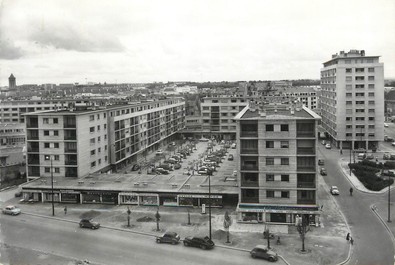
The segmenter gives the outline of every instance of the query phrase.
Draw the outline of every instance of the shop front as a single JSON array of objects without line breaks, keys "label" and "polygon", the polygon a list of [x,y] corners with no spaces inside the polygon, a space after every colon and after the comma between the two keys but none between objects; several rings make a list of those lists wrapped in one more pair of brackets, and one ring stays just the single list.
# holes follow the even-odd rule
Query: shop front
[{"label": "shop front", "polygon": [[146,193],[148,194],[142,193],[140,194],[139,195],[139,205],[148,206],[159,206],[159,195],[157,194],[152,194]]},{"label": "shop front", "polygon": [[178,197],[178,205],[181,206],[194,206],[201,207],[203,203],[204,205],[205,203],[206,207],[211,203],[212,207],[223,207],[222,196],[223,195],[210,195],[210,199],[209,200],[209,195],[201,194],[180,194],[176,197]]},{"label": "shop front", "polygon": [[62,203],[81,203],[81,192],[72,190],[60,190],[61,196],[60,198]]},{"label": "shop front", "polygon": [[[42,201],[45,202],[52,202],[52,192],[50,191],[43,191],[43,197],[42,195],[43,199]],[[56,202],[60,202],[60,192],[58,191],[54,191],[53,196],[53,201]]]},{"label": "shop front", "polygon": [[138,205],[139,203],[139,195],[136,193],[132,193],[122,192],[124,193],[119,193],[119,202],[120,204],[133,205]]},{"label": "shop front", "polygon": [[22,195],[21,203],[22,202],[42,202],[42,191],[36,190],[23,190]]},{"label": "shop front", "polygon": [[81,197],[82,203],[91,203],[96,204],[94,203],[111,204],[118,204],[118,193],[113,192],[93,191],[84,191],[86,192],[81,192]]},{"label": "shop front", "polygon": [[320,221],[320,212],[317,206],[300,206],[302,207],[294,206],[288,206],[266,205],[249,205],[239,204],[237,208],[237,222],[248,223],[264,223],[279,224],[296,225],[299,217],[307,218],[306,219],[310,225],[319,225]]}]

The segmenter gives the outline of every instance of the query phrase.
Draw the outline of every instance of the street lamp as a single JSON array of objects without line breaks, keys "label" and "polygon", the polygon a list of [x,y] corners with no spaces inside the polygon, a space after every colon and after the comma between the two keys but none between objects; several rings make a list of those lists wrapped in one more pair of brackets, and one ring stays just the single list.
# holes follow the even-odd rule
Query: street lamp
[{"label": "street lamp", "polygon": [[212,237],[211,220],[211,176],[212,172],[210,171],[208,172],[209,188],[209,199],[208,197],[209,201],[209,235],[210,241]]},{"label": "street lamp", "polygon": [[51,193],[52,209],[52,216],[55,216],[54,205],[54,189],[53,182],[54,184],[53,175],[53,169],[52,156],[48,155],[46,157],[47,161],[49,158],[50,162],[51,178]]},{"label": "street lamp", "polygon": [[391,222],[390,213],[390,187],[391,185],[390,180],[390,176],[388,176],[388,218],[387,222]]}]

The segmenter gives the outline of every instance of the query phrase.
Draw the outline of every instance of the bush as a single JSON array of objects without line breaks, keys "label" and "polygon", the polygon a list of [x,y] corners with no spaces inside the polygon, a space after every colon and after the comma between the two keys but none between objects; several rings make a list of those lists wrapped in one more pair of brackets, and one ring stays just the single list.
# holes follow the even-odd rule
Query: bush
[{"label": "bush", "polygon": [[391,169],[395,169],[395,161],[386,161],[384,164],[384,168]]},{"label": "bush", "polygon": [[377,176],[377,173],[381,171],[383,164],[377,164],[371,161],[361,161],[354,164],[349,164],[349,166],[353,171],[355,175],[359,180],[367,189],[375,191],[379,191],[388,186],[393,184],[394,180],[386,178],[384,179],[381,177]]}]

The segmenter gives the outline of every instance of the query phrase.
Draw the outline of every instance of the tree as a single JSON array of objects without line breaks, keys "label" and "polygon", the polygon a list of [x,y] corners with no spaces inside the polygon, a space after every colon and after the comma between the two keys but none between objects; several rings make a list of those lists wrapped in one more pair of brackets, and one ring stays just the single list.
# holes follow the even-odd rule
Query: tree
[{"label": "tree", "polygon": [[160,219],[161,217],[159,213],[159,209],[157,209],[157,211],[155,215],[157,227],[157,229],[155,230],[160,231],[159,225]]},{"label": "tree", "polygon": [[306,235],[310,230],[309,222],[307,218],[305,216],[304,218],[302,217],[297,216],[296,218],[296,222],[297,230],[299,233],[302,240],[302,252],[306,252],[305,247],[305,239]]},{"label": "tree", "polygon": [[224,224],[223,224],[225,229],[227,230],[227,239],[226,243],[230,243],[229,238],[229,229],[232,224],[232,218],[229,216],[228,211],[226,211],[224,217]]}]

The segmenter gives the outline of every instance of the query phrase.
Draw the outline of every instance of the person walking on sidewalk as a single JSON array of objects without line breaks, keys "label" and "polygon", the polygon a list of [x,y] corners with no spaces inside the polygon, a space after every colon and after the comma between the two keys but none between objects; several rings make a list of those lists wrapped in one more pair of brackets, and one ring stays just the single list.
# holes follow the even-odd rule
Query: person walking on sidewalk
[{"label": "person walking on sidewalk", "polygon": [[350,233],[347,233],[346,238],[347,241],[349,241],[350,237]]},{"label": "person walking on sidewalk", "polygon": [[64,213],[66,216],[67,212],[67,206],[65,206],[64,209]]},{"label": "person walking on sidewalk", "polygon": [[350,186],[349,193],[350,191],[350,196],[352,196],[353,192],[353,188],[351,187]]},{"label": "person walking on sidewalk", "polygon": [[352,246],[354,242],[354,241],[352,237],[350,237],[350,242]]}]

